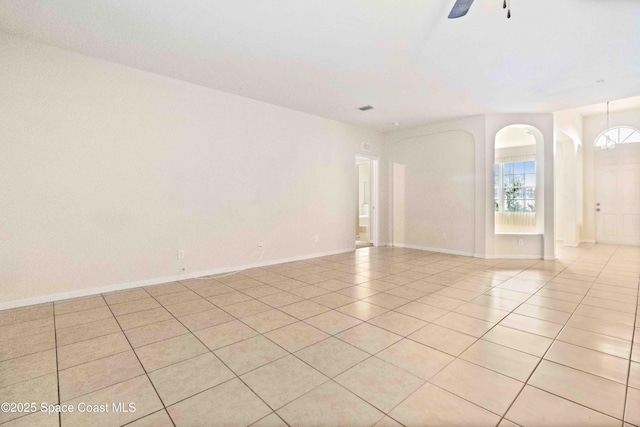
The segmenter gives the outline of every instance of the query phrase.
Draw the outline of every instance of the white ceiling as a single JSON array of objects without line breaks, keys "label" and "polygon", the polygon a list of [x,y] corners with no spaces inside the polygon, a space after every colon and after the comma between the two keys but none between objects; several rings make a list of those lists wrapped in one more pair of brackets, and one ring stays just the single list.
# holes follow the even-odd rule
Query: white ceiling
[{"label": "white ceiling", "polygon": [[[99,58],[278,105],[382,131],[404,128],[461,116],[501,112],[551,112],[640,94],[640,0],[512,0],[512,19],[507,19],[500,0],[476,0],[467,16],[453,21],[446,18],[455,0],[184,0],[0,0],[0,30]],[[376,108],[365,113],[356,108],[368,103]]]},{"label": "white ceiling", "polygon": [[[610,112],[633,110],[640,109],[640,96],[633,97],[624,99],[610,100],[609,107]],[[584,116],[599,114],[606,114],[606,101],[597,104],[584,106],[577,109],[580,114]]]}]

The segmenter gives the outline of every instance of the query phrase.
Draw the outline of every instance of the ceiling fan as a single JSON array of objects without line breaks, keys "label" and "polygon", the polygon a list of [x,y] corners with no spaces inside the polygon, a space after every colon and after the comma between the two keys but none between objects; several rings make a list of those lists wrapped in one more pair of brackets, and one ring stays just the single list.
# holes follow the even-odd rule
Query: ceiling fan
[{"label": "ceiling fan", "polygon": [[[472,5],[474,0],[456,0],[456,1],[448,17],[450,19],[459,18],[466,15]],[[503,8],[507,10],[507,18],[511,18],[510,5],[510,0],[503,0]]]}]

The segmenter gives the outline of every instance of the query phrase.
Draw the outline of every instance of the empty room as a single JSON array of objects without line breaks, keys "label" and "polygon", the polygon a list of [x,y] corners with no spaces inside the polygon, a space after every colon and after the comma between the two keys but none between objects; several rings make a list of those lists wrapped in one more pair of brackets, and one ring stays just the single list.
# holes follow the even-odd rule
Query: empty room
[{"label": "empty room", "polygon": [[640,0],[348,0],[344,1],[184,0],[0,0],[0,427],[146,426],[210,427],[589,426],[640,426]]}]

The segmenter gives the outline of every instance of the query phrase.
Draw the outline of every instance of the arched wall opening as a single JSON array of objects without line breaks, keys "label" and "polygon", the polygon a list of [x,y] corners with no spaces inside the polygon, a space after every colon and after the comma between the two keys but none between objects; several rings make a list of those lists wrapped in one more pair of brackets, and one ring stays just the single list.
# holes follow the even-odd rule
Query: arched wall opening
[{"label": "arched wall opening", "polygon": [[513,124],[501,128],[495,135],[494,149],[495,153],[493,170],[494,178],[494,234],[544,234],[544,175],[543,171],[544,159],[544,138],[541,132],[536,127],[526,124]]}]

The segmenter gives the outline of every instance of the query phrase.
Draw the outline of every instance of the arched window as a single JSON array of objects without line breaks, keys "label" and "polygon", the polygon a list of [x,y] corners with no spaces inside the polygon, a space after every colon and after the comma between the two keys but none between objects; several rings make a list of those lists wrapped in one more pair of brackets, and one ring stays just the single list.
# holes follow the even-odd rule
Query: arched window
[{"label": "arched window", "polygon": [[636,143],[640,143],[640,132],[632,127],[613,127],[600,134],[596,139],[594,146],[603,149],[608,149],[615,148],[615,146],[619,144]]}]

